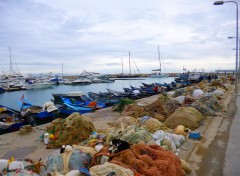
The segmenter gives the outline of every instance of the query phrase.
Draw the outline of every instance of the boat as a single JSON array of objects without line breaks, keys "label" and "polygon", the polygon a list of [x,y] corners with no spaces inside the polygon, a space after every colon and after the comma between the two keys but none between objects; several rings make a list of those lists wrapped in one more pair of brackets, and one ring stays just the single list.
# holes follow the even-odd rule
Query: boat
[{"label": "boat", "polygon": [[60,114],[67,115],[67,116],[73,114],[71,113],[77,112],[81,114],[90,113],[88,112],[93,112],[94,110],[93,108],[89,108],[85,107],[75,106],[65,102],[62,104],[55,105],[57,106],[57,107],[60,112]]},{"label": "boat", "polygon": [[163,73],[165,74],[161,73],[161,63],[160,54],[159,45],[158,48],[158,52],[159,60],[160,68],[158,69],[151,70],[155,72],[149,75],[151,76],[148,77],[155,78],[164,78],[169,77],[169,74],[165,73]]},{"label": "boat", "polygon": [[28,101],[26,99],[22,99],[20,105],[20,110],[22,115],[28,117],[26,116],[31,116],[35,121],[36,125],[39,125],[50,122],[55,119],[59,111],[56,106],[55,106],[53,102],[47,102],[42,106],[33,105]]},{"label": "boat", "polygon": [[111,94],[112,94],[116,96],[122,97],[123,98],[128,96],[129,94],[129,93],[118,91],[112,90],[107,88],[106,90]]},{"label": "boat", "polygon": [[79,78],[71,82],[72,85],[85,85],[92,84],[91,80],[85,77],[83,77],[79,76]]},{"label": "boat", "polygon": [[108,95],[104,94],[106,95],[103,94],[91,92],[88,92],[88,96],[93,100],[100,101],[104,103],[105,103],[105,104],[107,107],[112,106],[118,103],[120,99],[119,97],[112,97],[112,95],[106,94]]},{"label": "boat", "polygon": [[141,82],[142,83],[144,87],[154,87],[156,85],[153,83],[149,84]]},{"label": "boat", "polygon": [[22,127],[21,126],[28,124],[27,121],[22,118],[19,111],[17,111],[3,105],[0,105],[0,134],[3,134],[13,132],[18,130]]},{"label": "boat", "polygon": [[5,89],[4,88],[0,86],[0,93],[4,93],[5,91]]},{"label": "boat", "polygon": [[134,64],[136,68],[136,70],[140,73],[138,74],[132,74],[131,59],[131,54],[129,50],[129,72],[128,74],[124,74],[123,71],[123,62],[121,58],[122,64],[122,73],[117,75],[115,75],[117,76],[113,78],[116,80],[129,79],[134,78],[132,79],[137,78],[141,77],[140,71],[139,70],[133,59],[132,60],[132,61]]},{"label": "boat", "polygon": [[78,101],[90,101],[94,100],[84,94],[82,91],[76,91],[74,92],[69,92],[65,94],[56,94],[52,93],[53,98],[54,98],[53,102],[55,103],[53,104],[62,104],[63,102],[62,97],[67,98],[74,99]]},{"label": "boat", "polygon": [[207,74],[206,73],[202,71],[203,72],[197,72],[193,71],[195,72],[190,73],[188,77],[188,80],[191,82],[199,82],[203,80],[203,79],[207,79]]},{"label": "boat", "polygon": [[94,110],[105,108],[106,108],[106,107],[105,103],[99,101],[89,100],[91,101],[85,100],[80,101],[72,98],[61,97],[61,98],[63,102],[62,104],[66,103],[72,106],[77,107],[81,107],[92,108]]},{"label": "boat", "polygon": [[52,82],[50,82],[46,80],[42,80],[35,78],[30,78],[25,80],[24,88],[28,90],[33,89],[38,89],[49,88],[53,88],[54,83]]}]

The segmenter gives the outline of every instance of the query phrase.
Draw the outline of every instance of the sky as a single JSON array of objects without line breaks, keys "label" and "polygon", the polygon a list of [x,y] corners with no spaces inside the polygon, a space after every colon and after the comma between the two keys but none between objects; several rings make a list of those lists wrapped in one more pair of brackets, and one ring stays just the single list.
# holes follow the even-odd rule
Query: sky
[{"label": "sky", "polygon": [[[0,74],[10,72],[10,53],[11,53],[12,70],[23,74],[32,73],[50,73],[79,74],[85,70],[91,72],[108,73],[113,74],[122,72],[122,67],[124,73],[129,73],[129,51],[130,53],[131,73],[151,73],[153,69],[158,69],[160,66],[159,62],[158,47],[159,45],[162,72],[183,72],[183,67],[190,71],[203,69],[208,72],[220,69],[235,69],[235,39],[227,39],[230,36],[236,37],[236,6],[233,2],[218,6],[213,5],[214,1],[208,0],[195,1],[191,0],[86,0],[0,0]],[[11,50],[9,53],[9,45]]]}]

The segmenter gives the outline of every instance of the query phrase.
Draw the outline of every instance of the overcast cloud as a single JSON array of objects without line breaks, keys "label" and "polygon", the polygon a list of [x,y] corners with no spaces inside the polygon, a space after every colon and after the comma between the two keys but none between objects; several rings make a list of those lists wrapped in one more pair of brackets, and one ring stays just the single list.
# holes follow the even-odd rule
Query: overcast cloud
[{"label": "overcast cloud", "polygon": [[122,66],[121,59],[123,60],[124,72],[128,72],[128,63],[129,51],[131,52],[131,56],[139,69],[141,73],[150,73],[152,69],[157,69],[159,66],[157,46],[160,46],[161,57],[165,67],[163,72],[182,72],[183,66],[191,71],[195,69],[199,70],[202,68],[207,71],[213,71],[217,69],[235,69],[235,51],[231,50],[235,47],[235,40],[226,39],[229,36],[235,36],[236,10],[235,4],[229,3],[219,6],[213,6],[214,1],[208,0],[195,1],[191,0],[136,0],[87,0],[0,0],[0,71],[7,73],[9,70],[9,52],[8,47],[11,46],[13,56],[12,60],[17,66],[21,73],[46,73],[51,72],[60,74],[63,62],[64,73],[78,74],[84,70],[105,73],[118,73],[122,71]]}]

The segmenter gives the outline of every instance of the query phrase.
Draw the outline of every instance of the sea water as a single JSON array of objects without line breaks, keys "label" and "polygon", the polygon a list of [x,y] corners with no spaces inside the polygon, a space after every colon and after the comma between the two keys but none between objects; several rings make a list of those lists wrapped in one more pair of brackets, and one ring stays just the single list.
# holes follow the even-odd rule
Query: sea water
[{"label": "sea water", "polygon": [[24,98],[34,105],[42,106],[46,102],[50,102],[53,98],[52,93],[56,93],[62,94],[70,92],[81,91],[85,93],[86,94],[89,92],[93,92],[97,93],[102,92],[107,92],[106,88],[118,91],[124,91],[123,88],[130,88],[130,86],[138,87],[142,86],[142,82],[145,83],[149,84],[154,83],[170,83],[175,80],[172,76],[168,78],[141,78],[141,80],[115,80],[115,82],[111,83],[95,83],[88,85],[56,85],[52,88],[38,89],[28,90],[24,90],[11,92],[7,92],[0,94],[0,104],[16,110],[20,110],[19,109],[21,102],[21,98],[24,94]]}]

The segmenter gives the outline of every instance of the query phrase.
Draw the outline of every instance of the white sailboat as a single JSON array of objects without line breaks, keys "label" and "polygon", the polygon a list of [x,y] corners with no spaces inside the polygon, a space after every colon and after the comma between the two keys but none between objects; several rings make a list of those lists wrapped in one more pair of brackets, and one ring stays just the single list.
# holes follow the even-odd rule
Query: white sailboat
[{"label": "white sailboat", "polygon": [[162,78],[169,77],[169,75],[165,73],[163,73],[165,74],[161,73],[161,63],[160,54],[159,45],[158,48],[158,52],[159,60],[160,68],[158,69],[151,70],[155,72],[149,75],[151,76],[148,77],[155,78]]}]

